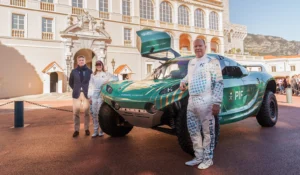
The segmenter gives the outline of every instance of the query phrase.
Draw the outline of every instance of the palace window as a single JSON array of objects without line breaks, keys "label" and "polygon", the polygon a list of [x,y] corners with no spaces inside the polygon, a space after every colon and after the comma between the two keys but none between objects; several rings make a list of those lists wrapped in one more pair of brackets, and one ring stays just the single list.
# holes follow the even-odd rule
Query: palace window
[{"label": "palace window", "polygon": [[53,38],[53,34],[52,29],[53,19],[49,18],[42,18],[42,39],[47,40],[52,40]]},{"label": "palace window", "polygon": [[52,33],[52,27],[53,19],[47,18],[42,18],[42,32],[47,32]]},{"label": "palace window", "polygon": [[162,2],[160,5],[160,20],[164,22],[172,23],[172,8],[170,4],[171,3],[166,2]]},{"label": "palace window", "polygon": [[53,0],[40,0],[43,2],[49,3],[53,3]]},{"label": "palace window", "polygon": [[178,18],[178,24],[185,25],[189,25],[189,11],[187,7],[182,5],[179,7]]},{"label": "palace window", "polygon": [[204,28],[204,13],[201,9],[197,9],[196,11],[195,9],[195,15],[194,13],[195,17],[195,26],[200,28]]},{"label": "palace window", "polygon": [[290,66],[291,71],[296,71],[295,65],[291,65],[293,66]]},{"label": "palace window", "polygon": [[152,73],[153,67],[153,63],[152,62],[148,62],[147,64],[146,62],[146,72],[147,76],[148,74]]},{"label": "palace window", "polygon": [[72,0],[72,6],[75,7],[79,8],[83,8],[83,0]]},{"label": "palace window", "polygon": [[131,8],[130,0],[122,0],[122,6],[123,10],[122,8],[122,14],[128,16],[130,16],[131,15],[130,10],[131,12],[130,8]]},{"label": "palace window", "polygon": [[272,68],[271,66],[272,72],[276,72],[276,66],[272,66]]},{"label": "palace window", "polygon": [[153,21],[154,17],[153,12],[154,8],[153,7],[152,0],[140,0],[140,17],[146,19],[152,19]]},{"label": "palace window", "polygon": [[108,0],[99,0],[99,11],[104,12],[108,12]]},{"label": "palace window", "polygon": [[131,29],[127,28],[125,28],[124,31],[124,45],[127,46],[132,46],[131,35]]},{"label": "palace window", "polygon": [[12,37],[21,37],[23,38],[25,33],[24,30],[24,23],[25,15],[17,14],[12,14]]},{"label": "palace window", "polygon": [[218,18],[218,14],[215,12],[211,12],[209,16],[209,29],[214,30],[218,30],[218,24],[219,26]]}]

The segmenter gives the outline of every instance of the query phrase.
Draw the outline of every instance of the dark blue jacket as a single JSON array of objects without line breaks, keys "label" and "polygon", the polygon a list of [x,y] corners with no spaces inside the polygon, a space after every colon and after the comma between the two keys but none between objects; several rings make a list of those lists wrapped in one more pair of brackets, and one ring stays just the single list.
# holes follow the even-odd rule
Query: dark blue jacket
[{"label": "dark blue jacket", "polygon": [[[70,75],[69,82],[70,87],[73,89],[72,97],[76,99],[79,98],[81,90],[81,88],[86,98],[88,98],[87,96],[89,84],[90,79],[92,72],[85,64],[82,68],[81,68],[78,66],[77,68],[73,69]],[[83,80],[81,83],[80,76],[80,68],[84,72],[83,75]]]}]

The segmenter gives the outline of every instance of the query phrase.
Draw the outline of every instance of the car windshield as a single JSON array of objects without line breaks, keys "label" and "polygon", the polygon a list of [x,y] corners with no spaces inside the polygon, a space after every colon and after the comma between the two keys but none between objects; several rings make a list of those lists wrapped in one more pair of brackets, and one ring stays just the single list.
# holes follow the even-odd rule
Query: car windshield
[{"label": "car windshield", "polygon": [[187,68],[189,60],[177,61],[178,60],[170,62],[169,62],[162,65],[156,69],[155,69],[153,73],[146,78],[147,80],[160,79],[181,79],[185,77],[187,73]]}]

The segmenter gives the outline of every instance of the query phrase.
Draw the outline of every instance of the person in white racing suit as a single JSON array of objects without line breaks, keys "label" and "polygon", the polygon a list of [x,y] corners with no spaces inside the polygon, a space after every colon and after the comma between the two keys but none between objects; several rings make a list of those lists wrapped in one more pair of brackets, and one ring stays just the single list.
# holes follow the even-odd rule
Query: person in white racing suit
[{"label": "person in white racing suit", "polygon": [[[188,72],[185,78],[181,80],[180,90],[184,91],[187,90],[186,82],[187,84],[188,82],[189,96],[187,111],[187,123],[188,129],[193,145],[195,157],[194,159],[185,163],[186,165],[193,166],[199,164],[198,169],[205,169],[213,165],[213,152],[215,143],[215,121],[214,116],[218,115],[223,96],[223,78],[219,60],[206,55],[206,48],[205,41],[201,39],[196,39],[194,42],[194,50],[197,57],[189,61],[188,68]],[[202,139],[201,130],[202,129],[203,138]]]},{"label": "person in white racing suit", "polygon": [[[98,116],[100,108],[102,104],[101,91],[102,86],[109,82],[110,81],[118,81],[118,78],[109,73],[105,71],[102,61],[98,60],[97,62],[96,60],[96,69],[92,75],[91,76],[89,84],[88,92],[88,96],[91,106],[91,110],[94,128],[94,132],[92,136],[92,137],[103,136],[104,134],[99,125]],[[100,131],[98,134],[98,129],[100,129]]]}]

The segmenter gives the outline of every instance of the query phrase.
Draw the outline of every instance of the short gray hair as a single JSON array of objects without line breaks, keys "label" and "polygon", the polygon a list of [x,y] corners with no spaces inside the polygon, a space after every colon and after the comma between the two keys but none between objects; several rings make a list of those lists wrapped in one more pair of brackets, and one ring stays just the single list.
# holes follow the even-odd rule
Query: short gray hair
[{"label": "short gray hair", "polygon": [[200,38],[197,38],[193,41],[195,42],[199,40],[203,42],[204,45],[206,45],[206,43],[204,39]]},{"label": "short gray hair", "polygon": [[77,59],[82,58],[86,59],[87,58],[83,55],[79,55],[78,57],[77,55]]}]

